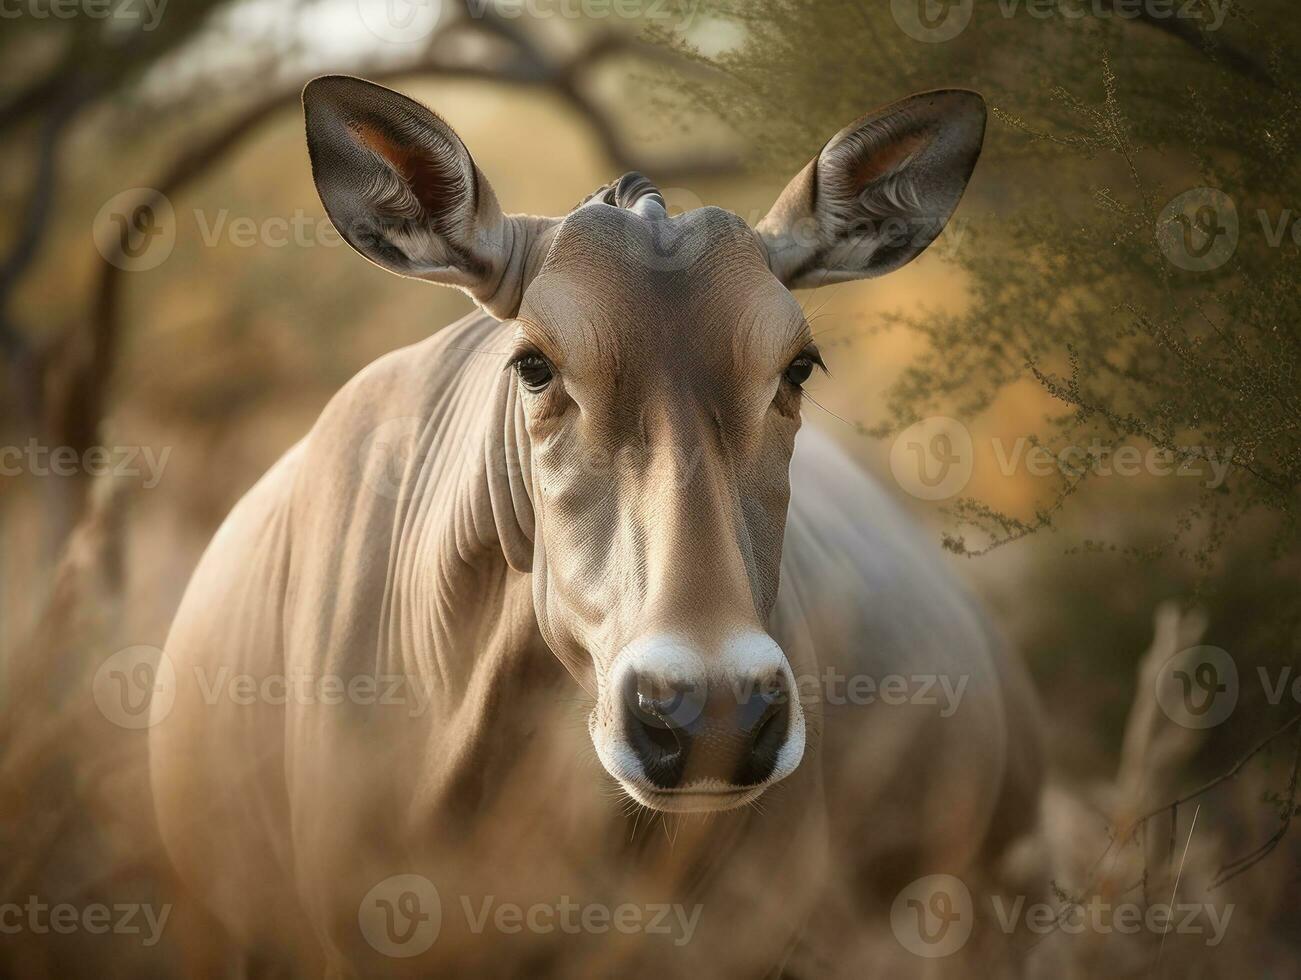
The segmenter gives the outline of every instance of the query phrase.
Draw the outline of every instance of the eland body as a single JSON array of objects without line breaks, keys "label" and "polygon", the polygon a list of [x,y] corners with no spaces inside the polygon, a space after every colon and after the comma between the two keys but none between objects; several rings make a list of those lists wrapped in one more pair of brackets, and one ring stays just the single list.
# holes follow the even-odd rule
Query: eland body
[{"label": "eland body", "polygon": [[[459,138],[425,107],[361,80],[327,76],[304,91],[312,169],[330,217],[351,245],[382,267],[467,290],[482,310],[362,370],[329,404],[312,430],[236,505],[191,580],[165,648],[178,677],[175,698],[150,729],[153,782],[162,836],[179,876],[242,947],[310,972],[626,976],[826,974],[864,969],[862,935],[888,921],[892,896],[916,877],[943,871],[976,883],[1035,821],[1039,774],[1036,712],[1025,675],[902,511],[824,435],[800,428],[801,386],[822,361],[791,288],[886,273],[923,250],[955,207],[979,153],[985,113],[978,95],[953,90],[918,95],[857,122],[829,141],[755,230],[715,207],[670,217],[649,180],[630,174],[560,219],[504,215]],[[251,675],[250,697],[230,697],[220,678]],[[908,697],[879,696],[897,678]]]}]

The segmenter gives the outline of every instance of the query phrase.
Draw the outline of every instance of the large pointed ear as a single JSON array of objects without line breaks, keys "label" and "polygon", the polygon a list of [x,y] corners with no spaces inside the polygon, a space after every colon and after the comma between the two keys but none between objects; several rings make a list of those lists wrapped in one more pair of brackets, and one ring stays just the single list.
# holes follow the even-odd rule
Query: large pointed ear
[{"label": "large pointed ear", "polygon": [[925,249],[941,232],[957,205],[980,153],[986,118],[985,104],[977,93],[961,90],[941,90],[915,95],[859,119],[832,138],[815,158],[793,179],[757,228],[766,246],[772,271],[791,289],[877,276],[901,267]]},{"label": "large pointed ear", "polygon": [[325,76],[309,81],[303,93],[307,140],[314,181],[329,217],[343,238],[365,257],[392,272],[462,288],[492,315],[505,319],[517,313],[523,292],[540,263],[555,219],[503,215],[492,190],[456,133],[427,107],[386,88],[349,76]]}]

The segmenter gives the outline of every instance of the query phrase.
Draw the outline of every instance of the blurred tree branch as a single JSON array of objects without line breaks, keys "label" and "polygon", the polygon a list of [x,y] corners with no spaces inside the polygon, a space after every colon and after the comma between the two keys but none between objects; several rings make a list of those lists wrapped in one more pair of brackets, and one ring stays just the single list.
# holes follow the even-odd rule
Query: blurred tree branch
[{"label": "blurred tree branch", "polygon": [[[62,46],[52,66],[0,104],[0,131],[15,149],[20,142],[11,135],[35,117],[36,135],[31,183],[19,198],[19,220],[12,244],[0,264],[0,354],[5,361],[14,413],[21,428],[47,437],[51,430],[44,410],[48,392],[46,382],[52,348],[47,337],[38,342],[17,322],[12,309],[15,292],[39,254],[55,213],[62,147],[84,110],[112,99],[163,55],[184,43],[205,21],[209,11],[227,0],[194,0],[148,30],[127,28],[126,33],[105,31],[104,21],[89,17],[76,17],[53,24]],[[19,17],[7,19],[0,52],[11,55],[50,33],[44,19]],[[72,525],[86,490],[78,485],[69,500],[56,501],[56,546]]]},{"label": "blurred tree branch", "polygon": [[[1214,777],[1196,789],[1149,812],[1138,819],[1129,830],[1126,839],[1130,840],[1150,821],[1164,814],[1169,814],[1173,825],[1177,820],[1178,808],[1203,796],[1215,788],[1236,778],[1248,763],[1270,745],[1295,728],[1301,720],[1301,714],[1297,714],[1259,741],[1227,770]],[[1227,862],[1218,871],[1213,887],[1218,887],[1248,870],[1274,850],[1286,834],[1296,811],[1296,800],[1299,770],[1301,770],[1301,733],[1295,745],[1286,798],[1280,802],[1280,826],[1263,844],[1244,855]]]},{"label": "blurred tree branch", "polygon": [[[1133,10],[1138,22],[1177,39],[1204,54],[1210,45],[1208,35],[1201,30],[1197,21],[1186,17],[1162,16],[1150,7],[1141,6]],[[1216,56],[1222,65],[1244,76],[1275,88],[1278,83],[1264,67],[1259,64],[1245,51],[1230,41],[1220,41],[1214,45]],[[1106,0],[1106,7],[1114,11],[1116,6],[1115,0]]]},{"label": "blurred tree branch", "polygon": [[[87,316],[36,349],[7,314],[13,289],[34,259],[51,218],[58,180],[59,145],[83,108],[117,91],[192,31],[199,20],[192,13],[185,28],[136,50],[140,60],[125,57],[125,49],[102,64],[80,65],[77,54],[85,40],[78,37],[53,69],[0,106],[0,133],[42,110],[45,118],[36,174],[26,204],[22,231],[0,271],[0,350],[19,385],[29,424],[57,446],[68,446],[81,453],[97,443],[100,424],[110,401],[113,372],[121,340],[122,270],[111,253],[100,263]],[[684,66],[697,73],[705,70],[621,30],[596,31],[562,51],[488,7],[480,11],[467,2],[413,62],[395,65],[389,60],[350,69],[382,83],[415,77],[476,80],[550,91],[567,105],[591,128],[616,171],[647,170],[666,180],[735,172],[739,161],[728,156],[695,154],[675,159],[651,160],[628,143],[612,111],[589,92],[589,74],[617,57]],[[317,72],[307,72],[242,109],[191,144],[151,180],[141,182],[165,198],[177,194],[220,166],[248,135],[278,113],[298,103],[302,86]],[[69,498],[61,503],[57,538],[73,525],[85,503],[86,479],[66,480]],[[465,40],[486,42],[487,51],[465,52]],[[204,16],[228,0],[203,5]]]},{"label": "blurred tree branch", "polygon": [[35,425],[40,417],[42,386],[40,382],[39,357],[24,334],[10,323],[6,313],[11,295],[36,258],[51,218],[56,193],[59,152],[69,125],[91,96],[81,85],[66,85],[42,123],[31,187],[23,208],[15,241],[0,267],[0,349],[10,362],[18,413],[28,425]]}]

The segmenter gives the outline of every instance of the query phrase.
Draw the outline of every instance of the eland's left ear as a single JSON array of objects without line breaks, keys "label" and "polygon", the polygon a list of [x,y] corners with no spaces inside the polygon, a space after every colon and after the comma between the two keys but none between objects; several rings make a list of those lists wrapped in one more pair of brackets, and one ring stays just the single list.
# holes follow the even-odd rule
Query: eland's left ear
[{"label": "eland's left ear", "polygon": [[978,93],[962,90],[941,90],[915,95],[863,117],[837,134],[788,186],[756,229],[764,241],[774,273],[790,288],[807,287],[881,275],[907,264],[939,235],[956,207],[980,154],[986,118],[985,103]]},{"label": "eland's left ear", "polygon": [[334,75],[311,80],[303,91],[308,149],[319,195],[336,229],[351,246],[375,263],[395,273],[462,288],[489,313],[503,320],[516,314],[525,288],[540,264],[555,219],[503,214],[491,187],[456,133],[440,118],[418,102],[378,85],[353,77]]}]

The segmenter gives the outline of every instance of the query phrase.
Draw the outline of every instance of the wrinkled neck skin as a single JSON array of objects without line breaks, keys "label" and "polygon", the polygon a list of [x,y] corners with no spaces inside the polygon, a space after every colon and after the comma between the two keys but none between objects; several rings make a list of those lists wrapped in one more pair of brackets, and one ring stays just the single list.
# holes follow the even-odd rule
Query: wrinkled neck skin
[{"label": "wrinkled neck skin", "polygon": [[[745,958],[775,956],[793,927],[790,905],[818,881],[809,864],[787,863],[774,872],[766,853],[809,835],[808,854],[821,853],[821,776],[809,760],[765,797],[762,816],[752,808],[665,820],[631,805],[597,759],[586,725],[596,691],[591,663],[562,663],[542,639],[534,609],[534,534],[529,445],[513,372],[502,368],[504,351],[512,328],[476,315],[447,328],[435,340],[398,353],[399,372],[381,363],[326,415],[304,449],[295,490],[295,536],[313,536],[321,547],[293,571],[285,625],[287,665],[351,677],[378,674],[377,703],[289,706],[286,765],[300,893],[322,921],[342,914],[331,902],[339,894],[360,896],[389,874],[421,873],[436,883],[449,907],[462,896],[477,909],[485,896],[526,905],[561,895],[608,904],[701,900],[754,903],[746,878],[723,873],[729,862],[785,880],[786,905],[772,908],[772,948],[745,948]],[[366,478],[330,479],[344,466],[362,465]],[[404,685],[390,704],[388,677]]]},{"label": "wrinkled neck skin", "polygon": [[459,372],[478,374],[474,384],[448,384],[441,403],[430,406],[430,422],[412,451],[420,466],[407,468],[405,501],[395,515],[380,670],[417,679],[429,704],[422,720],[402,728],[426,743],[416,749],[424,761],[411,769],[423,775],[413,804],[412,821],[423,825],[428,810],[452,806],[469,814],[491,789],[494,758],[525,717],[527,703],[547,692],[558,698],[571,686],[540,637],[532,603],[533,511],[531,505],[528,438],[513,372],[501,369],[502,358],[476,352],[501,352],[509,341],[510,328],[498,322],[485,332],[482,318],[473,330],[457,330],[442,349],[449,360],[461,360]]}]

